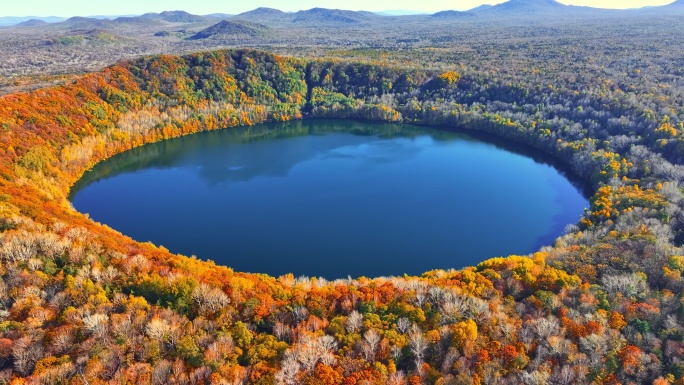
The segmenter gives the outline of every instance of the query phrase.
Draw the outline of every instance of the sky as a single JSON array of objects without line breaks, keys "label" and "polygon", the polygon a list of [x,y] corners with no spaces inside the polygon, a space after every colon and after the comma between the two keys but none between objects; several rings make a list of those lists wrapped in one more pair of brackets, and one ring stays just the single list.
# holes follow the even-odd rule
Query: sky
[{"label": "sky", "polygon": [[[483,4],[496,4],[504,2],[503,0],[419,0],[377,0],[373,1],[363,0],[267,0],[240,1],[236,0],[19,0],[1,0],[0,16],[60,16],[64,17],[77,16],[116,15],[140,14],[148,12],[160,12],[166,10],[182,10],[195,14],[225,13],[236,14],[260,7],[268,7],[288,11],[295,11],[317,7],[373,11],[396,10],[408,10],[426,12],[435,12],[443,10],[467,10]],[[668,4],[675,0],[558,0],[562,3],[603,8],[635,8]]]}]

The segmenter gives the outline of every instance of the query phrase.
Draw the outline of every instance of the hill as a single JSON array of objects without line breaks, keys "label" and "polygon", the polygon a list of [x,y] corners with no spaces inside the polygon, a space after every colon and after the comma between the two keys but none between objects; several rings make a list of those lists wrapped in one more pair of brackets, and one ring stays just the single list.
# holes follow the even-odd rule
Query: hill
[{"label": "hill", "polygon": [[491,14],[493,13],[515,15],[529,15],[552,14],[560,15],[571,8],[554,0],[508,0],[510,1],[479,10],[483,14]]},{"label": "hill", "polygon": [[40,19],[32,19],[16,24],[16,26],[23,27],[31,27],[40,26],[44,25],[49,24],[48,22]]},{"label": "hill", "polygon": [[[293,23],[303,23],[314,24],[318,23],[347,24],[352,24],[366,22],[373,19],[369,15],[358,12],[336,9],[314,8],[313,9],[296,12],[293,16]],[[379,18],[382,16],[376,16]]]},{"label": "hill", "polygon": [[647,7],[639,9],[635,9],[628,11],[633,15],[639,15],[662,16],[680,15],[684,14],[684,0],[678,0],[674,2],[666,5],[661,6]]},{"label": "hill", "polygon": [[467,12],[478,12],[486,10],[492,8],[493,6],[489,4],[484,4],[479,6],[468,10]]},{"label": "hill", "polygon": [[236,16],[244,19],[249,19],[253,18],[264,19],[280,18],[285,16],[288,14],[278,9],[269,8],[265,7],[261,7],[253,10],[241,13]]},{"label": "hill", "polygon": [[174,23],[190,23],[201,22],[206,20],[203,16],[195,15],[189,13],[184,11],[166,11],[159,13],[148,13],[139,17],[150,19],[161,20]]},{"label": "hill", "polygon": [[663,6],[662,9],[668,11],[678,11],[676,12],[684,11],[684,0],[678,0],[670,4]]},{"label": "hill", "polygon": [[111,20],[86,17],[73,17],[57,24],[61,26],[65,26],[71,29],[81,29],[106,28],[110,27],[114,24]]},{"label": "hill", "polygon": [[49,17],[25,16],[26,17],[8,16],[0,16],[0,26],[15,26],[20,23],[31,20],[41,20],[50,23],[54,23],[63,21],[67,18],[53,16]]},{"label": "hill", "polygon": [[448,11],[443,11],[432,14],[431,16],[435,18],[454,18],[471,17],[472,15],[467,12],[463,12],[452,10],[446,10]]},{"label": "hill", "polygon": [[67,47],[74,46],[100,46],[115,43],[120,41],[124,38],[111,33],[106,30],[95,28],[97,29],[72,29],[68,34],[54,37],[47,42],[47,44]]},{"label": "hill", "polygon": [[231,36],[256,37],[264,34],[269,29],[264,25],[238,20],[224,20],[207,28],[197,33],[189,38],[195,40],[200,39],[215,38]]}]

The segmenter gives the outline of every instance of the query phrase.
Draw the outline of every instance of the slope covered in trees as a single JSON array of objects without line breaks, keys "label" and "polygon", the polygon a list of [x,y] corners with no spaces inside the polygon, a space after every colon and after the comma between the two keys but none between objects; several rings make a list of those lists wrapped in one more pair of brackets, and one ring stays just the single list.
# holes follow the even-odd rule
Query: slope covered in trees
[{"label": "slope covered in trees", "polygon": [[[185,56],[154,56],[123,62],[63,86],[0,97],[0,383],[311,384],[671,383],[684,381],[683,256],[678,244],[684,239],[681,191],[682,167],[682,110],[673,94],[642,87],[636,71],[632,83],[616,84],[607,79],[591,79],[570,84],[515,83],[503,72],[499,77],[483,73],[396,68],[375,64],[283,58],[259,51],[213,51]],[[240,273],[211,263],[172,254],[151,244],[138,243],[73,211],[67,200],[68,188],[94,163],[135,146],[200,131],[307,117],[339,117],[430,124],[442,127],[477,130],[535,147],[561,160],[594,188],[590,211],[552,246],[530,256],[499,257],[459,271],[431,271],[419,277],[362,278],[329,282],[322,279]]]},{"label": "slope covered in trees", "polygon": [[266,26],[259,24],[240,21],[234,21],[224,20],[199,32],[191,37],[193,39],[220,38],[229,35],[239,35],[256,36],[265,32],[269,29]]}]

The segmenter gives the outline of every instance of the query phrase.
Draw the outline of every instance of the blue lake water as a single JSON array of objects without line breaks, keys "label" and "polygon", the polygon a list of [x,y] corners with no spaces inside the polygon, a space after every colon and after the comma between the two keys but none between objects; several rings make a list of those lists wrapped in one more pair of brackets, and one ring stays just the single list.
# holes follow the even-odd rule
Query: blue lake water
[{"label": "blue lake water", "polygon": [[120,154],[96,166],[71,190],[73,207],[139,241],[150,241],[177,253],[210,259],[239,271],[265,273],[276,276],[288,273],[333,278],[418,274],[434,269],[462,268],[492,257],[529,253],[553,242],[567,224],[577,222],[588,202],[580,190],[559,171],[529,151],[473,138],[464,134],[413,126],[342,121],[315,120],[263,125],[198,134],[149,145]]}]

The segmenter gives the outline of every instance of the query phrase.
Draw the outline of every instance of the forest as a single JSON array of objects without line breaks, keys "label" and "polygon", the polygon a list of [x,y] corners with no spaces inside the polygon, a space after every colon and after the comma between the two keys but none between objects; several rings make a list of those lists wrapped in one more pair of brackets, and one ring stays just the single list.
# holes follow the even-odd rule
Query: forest
[{"label": "forest", "polygon": [[[684,384],[684,219],[681,183],[684,178],[684,95],[678,83],[682,60],[663,48],[635,60],[626,46],[613,45],[614,53],[586,46],[558,56],[556,42],[535,41],[547,58],[517,57],[512,50],[489,47],[468,56],[489,58],[470,65],[422,65],[429,54],[431,63],[450,63],[453,51],[427,50],[409,61],[410,53],[354,50],[336,52],[337,58],[296,58],[248,49],[215,50],[182,55],[153,55],[124,61],[55,86],[0,96],[0,384],[378,384]],[[557,159],[592,187],[591,208],[552,245],[530,255],[490,259],[463,270],[429,271],[420,276],[359,278],[331,281],[320,278],[241,273],[209,261],[177,255],[149,243],[139,243],[73,210],[67,198],[72,185],[97,162],[137,146],[193,133],[275,121],[315,118],[342,118],[424,124],[446,129],[475,130],[538,149]]]}]

